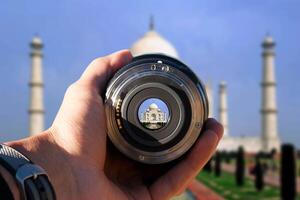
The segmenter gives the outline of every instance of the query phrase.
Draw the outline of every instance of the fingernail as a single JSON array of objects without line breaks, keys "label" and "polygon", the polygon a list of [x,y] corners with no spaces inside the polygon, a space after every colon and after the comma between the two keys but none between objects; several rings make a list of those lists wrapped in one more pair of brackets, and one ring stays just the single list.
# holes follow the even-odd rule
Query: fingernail
[{"label": "fingernail", "polygon": [[129,52],[125,55],[127,56],[123,56],[125,57],[123,58],[125,63],[129,63],[132,59],[132,56],[130,52]]},{"label": "fingernail", "polygon": [[223,127],[217,120],[213,118],[210,118],[206,121],[205,126],[204,128],[212,131],[216,133],[220,139],[222,138],[224,129],[223,128]]},{"label": "fingernail", "polygon": [[214,129],[215,124],[219,123],[218,122],[216,119],[212,118],[208,118],[205,123],[205,129],[215,130]]}]

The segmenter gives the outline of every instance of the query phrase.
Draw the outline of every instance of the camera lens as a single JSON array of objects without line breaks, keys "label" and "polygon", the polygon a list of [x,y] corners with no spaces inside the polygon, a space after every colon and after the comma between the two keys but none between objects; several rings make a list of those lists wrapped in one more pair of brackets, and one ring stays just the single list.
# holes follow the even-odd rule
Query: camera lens
[{"label": "camera lens", "polygon": [[151,54],[135,57],[130,63],[119,70],[110,81],[107,88],[105,96],[105,108],[107,121],[108,135],[114,145],[123,153],[127,156],[140,162],[151,164],[156,164],[168,162],[179,157],[189,150],[199,136],[204,122],[207,118],[208,112],[208,104],[205,89],[197,77],[186,65],[175,59],[164,55]]}]

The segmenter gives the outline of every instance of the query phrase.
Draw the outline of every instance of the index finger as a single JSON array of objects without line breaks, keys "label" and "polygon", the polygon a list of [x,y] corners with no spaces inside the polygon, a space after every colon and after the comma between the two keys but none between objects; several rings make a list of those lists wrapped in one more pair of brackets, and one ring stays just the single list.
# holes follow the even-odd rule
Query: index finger
[{"label": "index finger", "polygon": [[165,174],[157,180],[154,184],[150,186],[149,190],[152,195],[153,199],[168,199],[179,192],[186,188],[188,183],[195,177],[213,154],[223,134],[223,126],[213,119],[208,119],[205,125],[205,129],[201,136],[196,143],[191,152],[187,156],[187,157],[175,166]]}]

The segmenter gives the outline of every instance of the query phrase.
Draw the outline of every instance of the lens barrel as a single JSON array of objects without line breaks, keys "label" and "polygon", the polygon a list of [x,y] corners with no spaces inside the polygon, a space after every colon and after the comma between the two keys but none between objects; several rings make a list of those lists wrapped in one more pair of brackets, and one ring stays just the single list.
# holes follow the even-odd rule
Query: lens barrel
[{"label": "lens barrel", "polygon": [[188,151],[195,142],[199,136],[203,125],[208,116],[208,102],[206,92],[204,86],[193,72],[183,63],[173,58],[159,54],[147,54],[136,57],[127,65],[122,68],[113,76],[108,85],[105,96],[105,109],[107,121],[108,136],[117,149],[118,149],[128,157],[140,162],[150,164],[159,164],[168,162],[176,159]]}]

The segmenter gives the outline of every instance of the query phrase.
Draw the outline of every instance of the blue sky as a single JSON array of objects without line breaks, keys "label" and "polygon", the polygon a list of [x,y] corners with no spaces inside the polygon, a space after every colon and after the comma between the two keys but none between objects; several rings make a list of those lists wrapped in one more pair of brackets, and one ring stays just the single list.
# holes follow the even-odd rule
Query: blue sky
[{"label": "blue sky", "polygon": [[[230,135],[260,135],[260,106],[261,94],[260,85],[262,68],[261,63],[261,42],[267,31],[273,36],[277,43],[276,72],[278,84],[279,132],[283,142],[293,142],[300,148],[300,129],[299,125],[300,107],[300,86],[299,81],[300,67],[300,1],[284,0],[256,0],[246,1],[228,0],[224,1],[212,0],[207,1],[193,0],[186,1],[174,0],[146,0],[142,1],[134,0],[120,1],[62,0],[40,1],[36,0],[26,1],[6,0],[0,2],[0,92],[1,96],[0,105],[0,142],[28,136],[28,118],[27,114],[28,100],[28,84],[30,64],[29,55],[29,43],[34,34],[38,33],[42,38],[45,44],[44,74],[45,86],[46,125],[50,126],[57,112],[67,86],[78,78],[90,61],[96,57],[121,49],[127,48],[147,31],[149,18],[151,14],[155,16],[155,29],[169,40],[177,49],[182,60],[191,66],[198,76],[205,81],[211,80],[214,88],[214,96],[217,97],[217,89],[219,81],[224,80],[228,83],[229,119]],[[217,103],[215,99],[215,110],[217,110]]]}]

